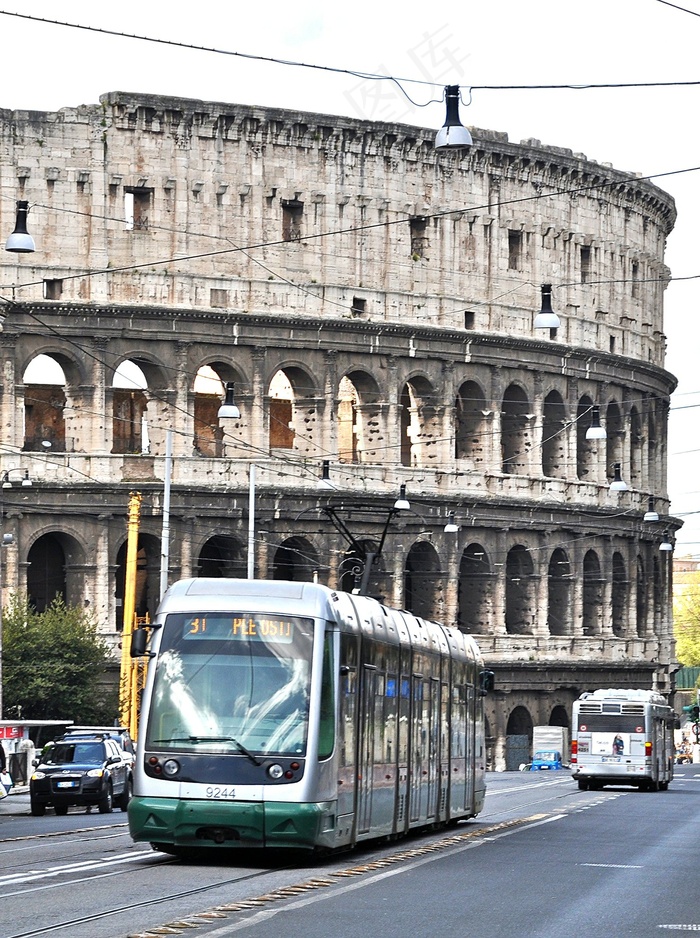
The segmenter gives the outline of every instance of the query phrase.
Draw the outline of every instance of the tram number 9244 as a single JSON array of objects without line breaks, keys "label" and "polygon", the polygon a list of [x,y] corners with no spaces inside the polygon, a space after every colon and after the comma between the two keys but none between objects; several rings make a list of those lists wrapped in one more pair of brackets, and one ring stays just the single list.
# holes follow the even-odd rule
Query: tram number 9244
[{"label": "tram number 9244", "polygon": [[131,837],[168,853],[184,855],[198,847],[333,850],[373,838],[401,836],[417,828],[436,827],[475,816],[483,809],[485,786],[484,696],[494,685],[472,636],[383,605],[371,598],[335,591],[313,583],[198,578],[177,582],[166,592],[152,625],[133,631],[131,656],[149,656],[146,686],[142,697],[134,786],[128,814]]}]

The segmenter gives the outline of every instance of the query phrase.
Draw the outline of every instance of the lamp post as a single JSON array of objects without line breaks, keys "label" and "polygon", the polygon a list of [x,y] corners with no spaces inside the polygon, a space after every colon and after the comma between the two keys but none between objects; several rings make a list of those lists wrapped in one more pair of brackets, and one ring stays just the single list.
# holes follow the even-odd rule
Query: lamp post
[{"label": "lamp post", "polygon": [[[255,511],[256,489],[256,466],[252,461],[249,465],[248,523],[247,542],[247,579],[255,579]],[[239,420],[241,416],[240,410],[235,403],[234,394],[235,387],[233,381],[225,382],[225,398],[218,411],[218,419],[226,419]]]}]

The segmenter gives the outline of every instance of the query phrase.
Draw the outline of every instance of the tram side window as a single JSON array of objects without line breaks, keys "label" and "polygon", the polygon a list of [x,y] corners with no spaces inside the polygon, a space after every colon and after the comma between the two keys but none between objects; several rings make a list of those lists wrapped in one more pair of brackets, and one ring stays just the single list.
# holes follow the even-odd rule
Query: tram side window
[{"label": "tram side window", "polygon": [[331,640],[332,636],[326,633],[324,647],[320,710],[318,759],[327,759],[332,755],[335,744],[335,707],[333,683],[333,678],[335,671],[333,664],[333,652]]},{"label": "tram side window", "polygon": [[466,707],[465,692],[466,688],[463,684],[462,686],[453,686],[452,691],[452,712],[451,735],[451,753],[454,758],[460,758],[465,756],[466,752],[466,744],[465,740],[466,732]]},{"label": "tram side window", "polygon": [[341,675],[340,703],[341,741],[340,763],[343,767],[355,765],[355,723],[356,701],[356,689],[357,677],[356,672],[352,671]]}]

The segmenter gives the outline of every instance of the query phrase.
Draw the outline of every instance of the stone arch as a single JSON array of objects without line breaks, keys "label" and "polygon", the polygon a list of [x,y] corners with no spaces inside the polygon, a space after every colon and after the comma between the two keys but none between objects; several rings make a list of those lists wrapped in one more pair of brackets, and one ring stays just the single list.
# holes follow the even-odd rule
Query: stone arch
[{"label": "stone arch", "polygon": [[442,586],[439,557],[433,545],[427,541],[417,541],[410,549],[406,557],[404,569],[404,605],[406,609],[423,618],[439,618],[439,610],[442,605]]},{"label": "stone arch", "polygon": [[439,456],[439,442],[441,435],[437,410],[435,406],[436,395],[432,383],[422,375],[412,376],[404,385],[400,397],[400,446],[401,464],[405,466],[429,466],[435,464]]},{"label": "stone arch", "polygon": [[[659,479],[658,473],[660,468],[657,464],[657,458],[659,458],[659,449],[660,443],[657,433],[657,422],[655,410],[660,406],[660,402],[653,397],[649,402],[649,407],[646,424],[647,436],[647,461],[649,477],[648,478],[649,486],[652,490],[657,486]],[[664,418],[660,415],[659,423],[660,427],[664,425]]]},{"label": "stone arch", "polygon": [[548,607],[547,622],[549,633],[553,635],[568,635],[572,633],[571,601],[572,597],[572,579],[569,560],[565,550],[558,548],[551,553],[548,569]]},{"label": "stone arch", "polygon": [[218,534],[205,541],[199,553],[197,576],[218,578],[223,577],[245,578],[247,573],[247,557],[246,548],[240,539],[234,536]]},{"label": "stone arch", "polygon": [[644,439],[641,416],[636,406],[630,408],[629,420],[630,440],[630,464],[629,485],[634,488],[638,489],[643,487],[643,471]]},{"label": "stone arch", "polygon": [[654,631],[657,636],[661,633],[663,610],[664,607],[663,600],[664,595],[662,570],[658,555],[652,556],[653,580],[653,625]]},{"label": "stone arch", "polygon": [[27,594],[30,604],[39,612],[43,612],[58,595],[69,605],[82,605],[85,591],[84,576],[84,567],[86,560],[85,550],[81,544],[74,536],[62,531],[50,531],[40,535],[32,544],[27,555]]},{"label": "stone arch", "polygon": [[383,450],[377,451],[383,435],[379,388],[374,378],[366,372],[359,370],[351,370],[344,375],[339,382],[336,407],[338,454],[339,461],[351,463],[374,462],[383,459],[386,455]]},{"label": "stone arch", "polygon": [[506,561],[506,602],[505,617],[506,633],[513,635],[532,635],[537,605],[535,590],[533,562],[529,551],[522,545],[515,545],[509,550]]},{"label": "stone arch", "polygon": [[570,728],[569,709],[563,705],[554,705],[551,711],[548,725],[553,726],[558,726]]},{"label": "stone arch", "polygon": [[461,631],[473,634],[487,635],[492,631],[494,581],[490,561],[482,545],[478,543],[471,543],[463,550],[460,562],[458,586],[458,626]]},{"label": "stone arch", "polygon": [[579,401],[577,411],[576,438],[576,466],[577,478],[582,481],[596,482],[596,473],[598,446],[598,441],[587,439],[587,432],[591,426],[594,403],[588,395],[583,395]]},{"label": "stone arch", "polygon": [[568,475],[566,437],[567,418],[565,405],[561,395],[557,390],[553,390],[545,397],[543,411],[541,458],[542,472],[544,476],[556,478],[564,478]]},{"label": "stone arch", "polygon": [[484,392],[478,383],[470,380],[463,383],[459,388],[455,402],[454,421],[454,456],[469,469],[476,470],[485,464],[485,442],[488,432],[486,402]]},{"label": "stone arch", "polygon": [[[160,597],[160,563],[161,557],[160,540],[151,534],[140,532],[138,536],[136,581],[135,588],[135,614],[139,617],[148,616],[152,622]],[[126,570],[127,543],[125,539],[117,552],[115,576],[115,591],[117,611],[116,630],[123,630],[123,622]]]},{"label": "stone arch", "polygon": [[636,616],[636,629],[638,637],[643,637],[646,633],[648,605],[647,578],[644,560],[642,556],[638,555],[636,561],[636,596],[635,600]]},{"label": "stone arch", "polygon": [[617,551],[613,553],[612,564],[612,593],[611,597],[612,615],[612,630],[614,635],[618,637],[624,636],[626,629],[626,613],[628,602],[628,580],[625,562],[621,553]]},{"label": "stone arch", "polygon": [[506,728],[506,736],[505,767],[506,771],[517,771],[520,765],[530,761],[530,748],[533,735],[533,721],[529,710],[523,706],[516,706],[509,715]]},{"label": "stone arch", "polygon": [[269,443],[271,450],[295,450],[306,456],[316,455],[319,450],[316,439],[320,432],[319,421],[323,400],[319,397],[316,382],[307,370],[298,365],[287,363],[279,366],[271,378],[268,387]]},{"label": "stone arch", "polygon": [[584,635],[591,636],[600,634],[602,619],[603,591],[603,579],[601,573],[601,567],[598,555],[594,549],[586,551],[583,561],[583,593],[582,630]]},{"label": "stone arch", "polygon": [[140,364],[132,359],[124,359],[115,370],[112,385],[112,444],[111,453],[116,454],[143,454],[148,452],[150,448],[147,417],[148,397],[148,379]]},{"label": "stone arch", "polygon": [[193,448],[196,453],[204,456],[219,457],[223,455],[223,446],[224,430],[217,415],[224,396],[224,382],[214,366],[210,365],[201,365],[197,371],[192,385],[193,407]]},{"label": "stone arch", "polygon": [[[63,355],[40,353],[29,362],[23,372],[24,394],[24,431],[23,450],[30,452],[60,452],[71,451],[75,448],[73,439],[67,439],[65,416],[68,397],[66,392],[69,384],[63,364],[66,360]],[[71,413],[75,415],[76,409],[71,407]]]},{"label": "stone arch", "polygon": [[317,550],[307,538],[296,536],[285,539],[276,549],[272,563],[272,579],[279,580],[289,580],[301,582],[312,582],[319,568],[319,559]]},{"label": "stone arch", "polygon": [[614,475],[614,464],[619,463],[624,467],[624,437],[625,433],[622,413],[619,404],[614,399],[607,404],[606,415],[606,466],[608,479],[612,479]]},{"label": "stone arch", "polygon": [[505,390],[501,406],[501,440],[502,472],[506,474],[527,474],[529,463],[529,455],[532,445],[531,414],[528,396],[522,387],[514,383]]}]

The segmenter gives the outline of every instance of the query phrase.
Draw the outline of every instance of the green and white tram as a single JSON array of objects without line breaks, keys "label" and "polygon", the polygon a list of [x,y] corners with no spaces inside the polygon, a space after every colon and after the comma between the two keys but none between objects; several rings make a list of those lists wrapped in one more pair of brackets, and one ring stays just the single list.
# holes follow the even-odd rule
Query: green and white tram
[{"label": "green and white tram", "polygon": [[[485,760],[483,696],[494,682],[472,637],[385,606],[369,598],[338,592],[313,583],[197,578],[176,583],[166,592],[151,630],[149,675],[143,698],[129,824],[132,837],[166,852],[186,854],[193,847],[335,849],[373,838],[401,836],[412,829],[440,825],[477,815],[483,808]],[[136,630],[132,654],[144,654],[144,631]]]},{"label": "green and white tram", "polygon": [[674,730],[676,715],[663,696],[655,691],[639,689],[601,689],[580,695],[573,705],[571,763],[572,774],[581,789],[597,789],[607,785],[631,785],[647,791],[666,790],[673,776],[674,756]]}]

